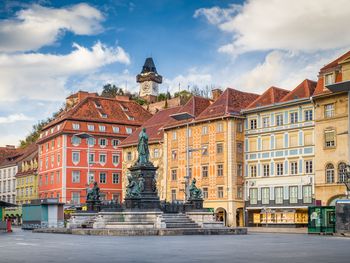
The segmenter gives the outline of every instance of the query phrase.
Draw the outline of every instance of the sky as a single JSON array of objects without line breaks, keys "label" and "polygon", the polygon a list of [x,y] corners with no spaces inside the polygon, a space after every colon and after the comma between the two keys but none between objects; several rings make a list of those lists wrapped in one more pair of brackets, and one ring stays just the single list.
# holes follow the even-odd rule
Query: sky
[{"label": "sky", "polygon": [[321,67],[350,49],[350,35],[346,31],[350,21],[350,2],[346,0],[252,0],[247,1],[221,0],[95,0],[89,1],[45,0],[12,1],[2,0],[0,4],[0,146],[11,144],[15,145],[31,131],[33,124],[50,116],[62,106],[66,97],[79,90],[100,92],[105,84],[110,83],[136,93],[139,89],[135,77],[140,72],[146,57],[153,56],[158,72],[163,76],[160,92],[173,92],[195,86],[225,89],[229,87],[260,94],[271,85],[291,90],[306,78],[317,81],[317,75]]}]

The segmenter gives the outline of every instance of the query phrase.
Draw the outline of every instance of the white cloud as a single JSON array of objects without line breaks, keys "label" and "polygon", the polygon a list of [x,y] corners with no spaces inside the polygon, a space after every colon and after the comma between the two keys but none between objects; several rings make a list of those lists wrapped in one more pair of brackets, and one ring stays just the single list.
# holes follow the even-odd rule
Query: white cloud
[{"label": "white cloud", "polygon": [[12,114],[8,116],[4,117],[1,117],[0,115],[0,124],[5,124],[12,123],[20,121],[26,121],[31,120],[33,119],[27,116],[22,113],[15,113],[17,114]]},{"label": "white cloud", "polygon": [[70,31],[78,35],[91,35],[100,32],[102,29],[101,23],[104,18],[101,12],[95,8],[83,3],[63,8],[50,8],[37,5],[33,5],[27,9],[22,10],[16,13],[16,17],[14,18],[0,21],[0,52],[28,51],[32,50],[36,50],[44,46],[53,44],[64,30]]},{"label": "white cloud", "polygon": [[260,50],[271,50],[276,49],[292,51],[300,51],[309,52],[332,49],[343,48],[350,45],[350,34],[346,34],[346,25],[350,25],[350,9],[348,0],[292,0],[251,0],[246,2],[239,8],[236,6],[230,6],[227,8],[214,7],[209,9],[200,9],[195,12],[196,18],[200,15],[204,16],[209,22],[216,25],[223,31],[232,35],[233,41],[224,45],[219,48],[219,52],[229,53],[235,55],[249,51]]},{"label": "white cloud", "polygon": [[0,100],[18,100],[22,98],[49,100],[56,100],[63,99],[68,92],[66,84],[69,77],[81,74],[86,74],[95,72],[100,68],[105,65],[117,62],[128,64],[130,63],[129,55],[120,47],[110,48],[98,42],[90,49],[74,44],[74,50],[70,53],[66,55],[43,54],[37,53],[7,54],[0,54]]}]

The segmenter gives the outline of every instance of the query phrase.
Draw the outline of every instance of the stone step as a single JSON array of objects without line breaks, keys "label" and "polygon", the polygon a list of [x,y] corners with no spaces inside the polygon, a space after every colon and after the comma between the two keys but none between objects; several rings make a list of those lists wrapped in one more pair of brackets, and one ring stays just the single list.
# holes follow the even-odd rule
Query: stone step
[{"label": "stone step", "polygon": [[162,219],[162,222],[169,223],[195,223],[190,219],[179,219],[173,218],[171,219]]},{"label": "stone step", "polygon": [[166,228],[200,228],[200,226],[199,226],[195,223],[167,223],[166,226]]}]

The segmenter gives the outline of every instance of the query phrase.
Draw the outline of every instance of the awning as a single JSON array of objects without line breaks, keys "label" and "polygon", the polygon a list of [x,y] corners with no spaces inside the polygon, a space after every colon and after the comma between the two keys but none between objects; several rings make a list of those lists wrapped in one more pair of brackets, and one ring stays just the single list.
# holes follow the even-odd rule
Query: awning
[{"label": "awning", "polygon": [[14,204],[8,202],[2,201],[0,199],[0,207],[15,207],[18,205]]}]

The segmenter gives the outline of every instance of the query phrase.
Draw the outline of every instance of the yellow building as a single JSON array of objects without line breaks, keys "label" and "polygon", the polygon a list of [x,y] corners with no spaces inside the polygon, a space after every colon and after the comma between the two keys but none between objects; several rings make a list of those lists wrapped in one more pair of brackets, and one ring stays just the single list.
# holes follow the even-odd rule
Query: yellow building
[{"label": "yellow building", "polygon": [[37,161],[38,157],[38,151],[37,147],[35,143],[34,143],[28,147],[25,152],[21,158],[18,162],[18,171],[16,175],[16,196],[17,194],[16,202],[18,205],[30,203],[32,199],[38,199],[38,175],[37,173],[38,165]]},{"label": "yellow building", "polygon": [[348,96],[348,92],[332,92],[325,86],[332,87],[333,91],[338,89],[337,86],[343,85],[350,80],[350,51],[323,67],[319,73],[319,78],[313,98],[315,109],[315,136],[316,140],[315,144],[316,150],[315,165],[315,196],[317,205],[334,205],[336,200],[346,197],[346,188],[343,182],[344,178],[343,172],[345,168],[345,164],[349,164],[349,143]]},{"label": "yellow building", "polygon": [[[165,125],[164,141],[166,156],[164,165],[166,173],[166,177],[164,183],[167,190],[166,197],[167,201],[184,201],[187,169],[187,163],[189,182],[196,177],[198,188],[202,189],[204,201],[204,207],[212,209],[216,214],[218,220],[223,220],[228,226],[243,226],[243,220],[243,144],[244,140],[243,125],[243,118],[240,114],[240,110],[257,98],[256,94],[247,93],[228,88],[212,103],[206,98],[194,97],[178,111],[177,115],[193,115],[192,119],[172,121]],[[187,161],[187,137],[188,141],[188,164]]]},{"label": "yellow building", "polygon": [[314,142],[314,107],[310,99],[316,87],[316,82],[305,80],[291,91],[271,87],[249,106],[242,111],[246,116],[245,131],[245,180],[246,226],[259,226],[272,225],[282,227],[301,225],[306,226],[308,221],[308,206],[313,205],[314,181],[314,159],[315,155]]},{"label": "yellow building", "polygon": [[123,150],[123,173],[123,193],[125,194],[127,181],[128,183],[127,177],[129,173],[128,169],[136,162],[137,158],[137,150],[138,138],[140,131],[144,128],[146,128],[146,132],[149,137],[149,141],[150,161],[158,168],[156,173],[158,194],[161,200],[165,200],[166,196],[166,190],[163,183],[164,177],[164,143],[163,136],[164,138],[163,126],[171,120],[170,116],[178,111],[182,107],[175,107],[166,109],[159,111],[139,128],[123,141],[120,146]]}]

